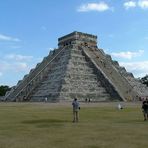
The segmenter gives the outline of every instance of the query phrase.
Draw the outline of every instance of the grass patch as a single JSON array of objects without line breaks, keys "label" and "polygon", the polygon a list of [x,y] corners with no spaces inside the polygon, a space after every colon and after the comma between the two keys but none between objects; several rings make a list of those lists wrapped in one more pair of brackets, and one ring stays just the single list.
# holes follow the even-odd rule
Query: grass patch
[{"label": "grass patch", "polygon": [[124,147],[136,148],[147,147],[148,143],[147,139],[148,135],[147,128],[148,130],[148,121],[144,122],[143,119],[142,113],[139,106],[129,106],[123,110],[119,111],[112,106],[97,106],[93,107],[87,106],[81,107],[80,116],[80,123],[72,123],[72,112],[71,105],[67,106],[60,105],[53,107],[49,104],[19,103],[6,103],[0,104],[0,147],[3,148],[120,148],[126,148]]}]

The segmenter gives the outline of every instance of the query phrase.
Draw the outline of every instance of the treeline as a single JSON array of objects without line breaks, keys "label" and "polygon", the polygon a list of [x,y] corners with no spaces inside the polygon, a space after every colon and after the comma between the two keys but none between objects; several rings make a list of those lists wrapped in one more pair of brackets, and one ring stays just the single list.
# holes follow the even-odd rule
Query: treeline
[{"label": "treeline", "polygon": [[5,85],[1,85],[0,88],[0,96],[5,96],[6,92],[10,90],[11,88],[10,87]]}]

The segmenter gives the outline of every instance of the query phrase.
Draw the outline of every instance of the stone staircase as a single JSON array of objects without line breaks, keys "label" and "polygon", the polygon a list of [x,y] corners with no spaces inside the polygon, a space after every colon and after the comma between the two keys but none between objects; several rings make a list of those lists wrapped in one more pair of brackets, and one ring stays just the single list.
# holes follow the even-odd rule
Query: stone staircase
[{"label": "stone staircase", "polygon": [[[94,65],[94,68],[95,66],[97,70],[101,71],[101,74],[102,72],[104,76],[109,82],[110,80],[110,83],[119,94],[121,98],[125,101],[127,100],[129,101],[136,97],[138,94],[137,92],[132,89],[132,85],[127,81],[127,79],[120,74],[115,67],[108,59],[105,54],[101,49],[96,48],[82,47],[82,46],[80,47],[84,49],[83,50],[84,54],[87,56]],[[111,92],[113,92],[112,90]]]},{"label": "stone staircase", "polygon": [[44,101],[46,96],[49,102],[50,101],[58,101],[59,95],[62,85],[62,84],[64,80],[66,70],[69,58],[70,58],[69,50],[70,46],[66,47],[65,48],[60,54],[59,58],[58,58],[51,63],[50,68],[50,72],[48,72],[48,73],[45,80],[40,83],[40,86],[39,86],[34,90],[30,96],[30,100],[33,101]]},{"label": "stone staircase", "polygon": [[63,84],[61,89],[60,96],[60,100],[72,100],[70,99],[76,97],[80,100],[84,101],[85,99],[89,99],[93,101],[107,101],[111,100],[111,98],[110,94],[106,91],[105,86],[104,88],[94,72],[93,67],[92,69],[91,64],[88,60],[87,62],[86,59],[84,55],[82,55],[82,51],[78,46],[74,46],[71,50],[70,48],[71,53],[71,57],[67,66],[67,69]]}]

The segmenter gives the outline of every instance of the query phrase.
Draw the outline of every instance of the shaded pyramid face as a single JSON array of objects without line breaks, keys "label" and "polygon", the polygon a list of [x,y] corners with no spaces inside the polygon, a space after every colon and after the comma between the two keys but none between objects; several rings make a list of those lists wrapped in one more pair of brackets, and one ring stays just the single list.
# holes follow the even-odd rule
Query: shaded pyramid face
[{"label": "shaded pyramid face", "polygon": [[76,97],[77,98],[82,101],[88,100],[95,101],[125,100],[131,100],[139,95],[137,90],[132,89],[135,84],[135,80],[131,73],[126,72],[125,68],[121,68],[117,62],[112,60],[110,56],[105,54],[102,50],[97,48],[97,37],[93,35],[78,32],[74,32],[70,34],[63,37],[59,38],[59,48],[49,53],[49,55],[43,59],[43,61],[36,66],[34,70],[33,68],[28,75],[24,76],[24,79],[18,82],[17,86],[14,87],[10,92],[6,94],[6,100],[11,101],[44,101],[46,97],[48,101],[55,102],[64,100],[69,101]]}]

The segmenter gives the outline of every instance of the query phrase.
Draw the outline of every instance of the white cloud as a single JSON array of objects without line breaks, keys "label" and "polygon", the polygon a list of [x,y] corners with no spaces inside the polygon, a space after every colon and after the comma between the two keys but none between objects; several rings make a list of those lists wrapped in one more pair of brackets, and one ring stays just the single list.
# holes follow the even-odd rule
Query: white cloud
[{"label": "white cloud", "polygon": [[1,72],[3,72],[7,70],[10,64],[8,62],[4,61],[0,61],[0,68]]},{"label": "white cloud", "polygon": [[9,36],[8,36],[1,34],[0,35],[0,41],[10,41],[19,42],[20,40],[20,39]]},{"label": "white cloud", "polygon": [[29,64],[28,64],[24,62],[14,62],[0,61],[1,73],[3,73],[7,72],[5,73],[10,72],[8,73],[15,72],[26,72],[30,69]]},{"label": "white cloud", "polygon": [[126,2],[122,5],[126,8],[125,9],[133,8],[138,7],[140,7],[142,9],[148,9],[148,0],[141,0],[135,1],[131,0]]},{"label": "white cloud", "polygon": [[49,51],[51,51],[55,49],[51,47],[50,47],[46,49]]},{"label": "white cloud", "polygon": [[[16,82],[18,78],[19,77],[27,73],[29,73],[30,69],[35,67],[36,63],[39,61],[37,57],[36,59],[31,56],[26,56],[14,54],[4,55],[1,54],[0,57],[0,78],[3,79],[1,78],[7,79],[8,76],[8,79],[12,79],[14,82],[16,78]],[[13,78],[12,76],[13,74]]]},{"label": "white cloud", "polygon": [[148,61],[141,61],[139,62],[120,62],[120,65],[125,67],[126,68],[128,72],[132,72],[133,73],[135,77],[142,77],[146,75],[147,73],[148,75],[148,68],[147,64],[148,66]]},{"label": "white cloud", "polygon": [[32,56],[26,56],[18,54],[8,54],[10,55],[6,55],[5,58],[6,59],[18,61],[28,61],[32,59],[34,57]]},{"label": "white cloud", "polygon": [[147,9],[148,7],[148,0],[139,0],[138,2],[138,6],[143,9]]},{"label": "white cloud", "polygon": [[97,3],[89,3],[81,5],[77,10],[77,11],[82,12],[95,11],[97,11],[102,12],[110,9],[109,5],[104,2],[101,2]]},{"label": "white cloud", "polygon": [[14,66],[12,69],[17,72],[24,71],[28,71],[29,69],[29,65],[28,67],[27,63],[17,62],[19,63],[14,63],[13,67]]},{"label": "white cloud", "polygon": [[126,9],[137,7],[135,6],[137,5],[135,1],[129,1],[127,2],[126,2],[123,4]]},{"label": "white cloud", "polygon": [[127,51],[127,52],[111,53],[112,56],[120,58],[131,59],[135,57],[141,56],[144,52],[144,50],[140,50],[136,52]]},{"label": "white cloud", "polygon": [[0,62],[0,72],[4,74],[4,73],[19,72],[28,72],[29,70],[30,68],[31,70],[32,65],[32,63],[31,65],[33,57],[31,56],[27,56],[16,54],[8,54],[8,55],[1,57]]}]

